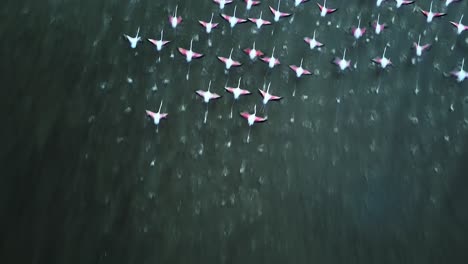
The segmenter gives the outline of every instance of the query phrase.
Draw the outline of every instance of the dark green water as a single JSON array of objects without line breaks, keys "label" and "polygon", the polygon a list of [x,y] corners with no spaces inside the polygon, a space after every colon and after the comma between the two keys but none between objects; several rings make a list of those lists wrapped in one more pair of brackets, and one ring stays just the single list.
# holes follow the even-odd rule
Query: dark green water
[{"label": "dark green water", "polygon": [[[2,120],[0,158],[0,263],[465,263],[468,256],[468,172],[468,86],[443,75],[457,67],[468,54],[467,32],[457,37],[448,21],[457,21],[467,9],[468,0],[447,8],[448,15],[430,24],[411,6],[395,10],[393,2],[376,9],[374,1],[328,1],[328,6],[341,8],[337,13],[321,19],[314,0],[294,9],[292,1],[282,1],[281,8],[296,15],[258,32],[252,31],[253,24],[238,25],[232,31],[217,14],[214,19],[222,25],[211,34],[212,47],[208,46],[209,38],[195,20],[209,20],[212,12],[219,14],[219,8],[209,0],[57,1],[5,1],[0,9],[0,51],[2,80],[0,110]],[[246,143],[248,125],[237,113],[261,105],[261,97],[254,91],[271,81],[273,93],[285,97],[279,102],[270,102],[265,112],[270,120],[252,127],[250,143]],[[241,49],[252,46],[253,41],[269,56],[274,45],[282,65],[270,71],[259,61],[251,63]],[[226,83],[233,87],[242,75],[241,86],[255,93],[234,104],[235,117],[228,118],[233,98],[222,90]],[[213,91],[225,96],[210,104],[207,124],[202,123],[205,106],[193,91],[207,88],[210,79]],[[187,65],[175,48],[188,48],[194,36],[194,50],[206,55],[191,64],[190,82],[185,80]],[[262,9],[264,19],[272,19],[266,4],[276,5],[277,1],[264,1],[248,13],[242,1],[236,1],[238,17],[257,17]],[[170,118],[163,120],[158,132],[145,114],[145,109],[157,110],[162,99]],[[341,75],[330,61],[336,56],[341,56],[344,47],[356,68]],[[411,45],[423,33],[422,42],[433,42],[433,48],[414,64]],[[396,66],[385,72],[370,64],[370,58],[380,55],[388,42],[387,54]],[[145,38],[157,38],[164,27],[166,38],[173,41],[163,50],[160,63],[156,62],[158,54]],[[216,55],[227,56],[234,46],[234,58],[244,62],[243,66],[226,73]],[[306,68],[313,70],[317,75],[297,80],[287,65],[298,64],[303,56]],[[379,13],[382,21],[392,24],[382,36],[376,36],[367,26]],[[357,24],[358,14],[369,31],[364,39],[355,42],[348,29]],[[168,24],[167,15],[174,10],[177,1],[184,20],[175,33]],[[321,51],[310,50],[301,38],[312,35],[314,29],[325,46]],[[144,40],[135,50],[130,49],[122,34],[134,35],[139,26]],[[426,10],[431,2],[420,0],[418,4]],[[231,15],[235,6],[229,4],[224,11]],[[443,11],[442,1],[435,1],[434,7]]]}]

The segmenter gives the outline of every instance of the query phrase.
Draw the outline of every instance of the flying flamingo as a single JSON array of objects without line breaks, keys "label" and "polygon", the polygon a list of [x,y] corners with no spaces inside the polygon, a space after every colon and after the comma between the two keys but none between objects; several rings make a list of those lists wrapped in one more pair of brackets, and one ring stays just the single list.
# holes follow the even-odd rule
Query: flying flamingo
[{"label": "flying flamingo", "polygon": [[271,83],[271,81],[268,85],[266,92],[265,90],[258,89],[258,90],[260,94],[263,98],[262,102],[263,104],[263,108],[266,108],[267,103],[270,101],[278,101],[282,99],[282,97],[270,94],[269,91]]},{"label": "flying flamingo", "polygon": [[244,0],[244,1],[246,4],[246,9],[249,10],[250,10],[252,6],[255,6],[260,4],[260,1],[248,0]]},{"label": "flying flamingo", "polygon": [[441,17],[446,15],[446,13],[435,12],[437,13],[432,12],[432,9],[433,1],[431,1],[430,7],[429,11],[427,11],[420,9],[421,13],[425,16],[426,16],[427,20],[426,18],[427,23],[428,23],[432,22],[433,18]]},{"label": "flying flamingo", "polygon": [[255,113],[251,114],[247,112],[241,112],[240,115],[247,120],[247,121],[249,125],[249,129],[247,139],[247,143],[251,142],[250,141],[250,131],[253,124],[259,122],[263,122],[267,121],[267,117],[264,117],[256,116],[256,104],[254,107],[254,112]]},{"label": "flying flamingo", "polygon": [[388,66],[391,66],[392,64],[391,60],[385,57],[387,47],[385,47],[384,50],[382,57],[377,57],[371,60],[373,62],[377,64],[383,69],[384,69]]},{"label": "flying flamingo", "polygon": [[304,41],[309,44],[309,48],[312,50],[316,48],[316,47],[319,48],[323,46],[324,46],[324,44],[316,40],[316,30],[314,30],[313,34],[313,38],[306,37],[305,36]]},{"label": "flying flamingo", "polygon": [[372,23],[372,27],[374,27],[375,31],[375,32],[378,36],[387,26],[385,23],[380,24],[379,19],[380,21],[380,14],[378,14],[377,21],[375,21]]},{"label": "flying flamingo", "polygon": [[247,22],[247,19],[238,18],[235,16],[236,12],[236,10],[237,6],[235,6],[233,14],[233,16],[229,16],[225,14],[221,14],[222,17],[228,22],[229,22],[231,28],[231,32],[232,34],[232,29],[238,24]]},{"label": "flying flamingo", "polygon": [[234,100],[231,106],[230,118],[232,118],[233,112],[233,106],[235,102],[236,101],[243,95],[250,95],[251,93],[250,91],[243,89],[240,88],[240,84],[242,77],[240,77],[238,81],[238,86],[236,87],[231,87],[225,86],[225,90],[232,94],[233,94]]},{"label": "flying flamingo", "polygon": [[265,25],[269,25],[273,24],[269,21],[265,20],[262,19],[262,12],[264,11],[260,11],[260,14],[259,18],[248,18],[248,20],[255,24],[256,24],[258,30],[259,29],[263,26]]},{"label": "flying flamingo", "polygon": [[278,22],[281,17],[288,17],[292,15],[293,14],[289,13],[281,12],[279,9],[281,1],[282,0],[278,0],[278,6],[276,10],[273,7],[269,6],[271,12],[273,13],[274,17],[274,21],[277,22]]},{"label": "flying flamingo", "polygon": [[228,4],[232,3],[234,1],[232,0],[213,0],[213,2],[217,3],[220,7],[221,10],[224,9],[225,5]]},{"label": "flying flamingo", "polygon": [[281,64],[280,63],[279,59],[274,57],[275,47],[275,46],[273,47],[272,56],[270,57],[265,57],[261,58],[262,61],[266,63],[268,63],[269,68],[272,69],[277,65]]},{"label": "flying flamingo", "polygon": [[214,13],[212,13],[210,21],[208,22],[203,21],[199,20],[200,25],[202,25],[205,29],[207,34],[211,33],[211,30],[215,28],[220,24],[218,23],[213,23],[212,20],[213,22]]},{"label": "flying flamingo", "polygon": [[[303,75],[311,75],[312,73],[308,70],[303,68],[302,66],[303,62],[303,58],[301,58],[300,66],[292,65],[289,66],[291,70],[292,70],[296,73],[296,77],[299,78]],[[296,85],[295,84],[294,90],[292,96],[295,96],[296,89]]]},{"label": "flying flamingo", "polygon": [[343,71],[348,68],[349,68],[351,64],[351,60],[347,60],[345,59],[346,53],[346,49],[344,49],[343,57],[341,58],[336,57],[332,62],[339,67],[340,70]]},{"label": "flying flamingo", "polygon": [[353,27],[352,29],[352,33],[354,37],[356,40],[360,38],[365,34],[366,30],[366,28],[365,27],[361,28],[360,26],[361,20],[361,18],[359,18],[358,26],[357,27]]},{"label": "flying flamingo", "polygon": [[237,67],[241,66],[242,64],[238,61],[233,60],[232,57],[233,48],[231,48],[230,54],[229,58],[219,56],[217,57],[220,61],[224,63],[225,65],[226,70],[229,70],[232,66]]},{"label": "flying flamingo", "polygon": [[[172,41],[167,40],[163,40],[163,30],[161,30],[161,36],[160,40],[152,39],[148,38],[148,41],[155,45],[158,52],[160,52],[165,45],[171,42]],[[160,53],[159,56],[158,61],[160,61]]]},{"label": "flying flamingo", "polygon": [[462,25],[462,20],[464,15],[461,15],[461,17],[458,23],[451,21],[450,22],[453,26],[457,28],[457,35],[460,35],[463,31],[468,30],[468,26],[467,26],[463,24]]},{"label": "flying flamingo", "polygon": [[157,128],[156,132],[158,133],[159,124],[161,119],[166,119],[168,115],[168,113],[161,113],[161,109],[162,107],[163,101],[161,101],[159,109],[160,110],[156,113],[149,110],[146,110],[146,114],[152,118],[154,123],[155,124]]},{"label": "flying flamingo", "polygon": [[467,78],[468,78],[468,71],[467,73],[464,69],[464,60],[463,58],[461,66],[459,70],[454,70],[451,72],[450,73],[451,75],[457,78],[457,82],[461,83],[462,82]]},{"label": "flying flamingo", "polygon": [[420,57],[421,56],[422,56],[423,51],[424,51],[430,48],[431,46],[431,44],[420,45],[421,36],[420,34],[418,40],[417,44],[415,41],[413,44],[413,48],[414,48],[416,52],[416,56]]},{"label": "flying flamingo", "polygon": [[210,79],[208,90],[204,91],[202,90],[198,90],[197,89],[196,94],[203,98],[204,102],[205,104],[206,102],[206,109],[204,118],[204,122],[205,124],[207,120],[208,110],[208,104],[210,100],[214,100],[219,98],[222,97],[218,94],[214,93],[210,93],[211,81]]},{"label": "flying flamingo", "polygon": [[[200,58],[204,56],[203,54],[194,52],[192,50],[193,39],[192,37],[190,44],[190,48],[189,50],[179,47],[178,49],[180,53],[186,57],[187,64],[188,63],[189,63],[194,59]],[[189,64],[189,65],[186,77],[187,81],[189,79],[190,69],[190,65],[192,64]]]},{"label": "flying flamingo", "polygon": [[262,51],[258,50],[256,50],[255,45],[255,40],[252,48],[247,48],[243,50],[249,57],[252,60],[256,59],[255,58],[263,56],[265,54]]},{"label": "flying flamingo", "polygon": [[321,17],[325,17],[328,14],[330,14],[335,12],[339,9],[335,8],[336,9],[330,9],[326,7],[326,1],[328,0],[324,0],[324,2],[323,6],[317,3],[318,6],[321,12],[321,14],[320,12]]},{"label": "flying flamingo", "polygon": [[124,37],[129,41],[131,49],[135,49],[139,41],[141,41],[141,37],[139,35],[140,27],[138,27],[137,32],[135,37],[132,37],[126,34],[124,34]]},{"label": "flying flamingo", "polygon": [[171,25],[171,27],[175,30],[176,28],[182,21],[183,20],[181,16],[177,16],[177,12],[178,6],[177,4],[175,10],[173,17],[172,15],[169,15],[169,21]]}]

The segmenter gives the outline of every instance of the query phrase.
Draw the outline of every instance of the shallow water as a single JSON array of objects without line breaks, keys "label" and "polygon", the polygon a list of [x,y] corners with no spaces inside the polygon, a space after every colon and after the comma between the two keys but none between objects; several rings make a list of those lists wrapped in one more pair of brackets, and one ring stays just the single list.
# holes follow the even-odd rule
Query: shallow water
[{"label": "shallow water", "polygon": [[[294,9],[292,1],[282,1],[281,10],[295,14],[257,32],[251,23],[237,25],[232,31],[219,15],[219,8],[210,1],[178,0],[178,11],[185,21],[175,30],[171,29],[166,16],[175,9],[175,1],[89,1],[24,1],[5,1],[0,11],[0,49],[2,80],[0,111],[4,125],[0,133],[3,142],[0,154],[3,174],[0,178],[0,263],[394,263],[457,263],[466,258],[468,227],[466,164],[468,160],[468,94],[466,81],[460,84],[444,74],[456,68],[468,54],[468,32],[457,37],[448,21],[457,21],[467,9],[468,0],[448,6],[448,15],[429,24],[413,5],[396,10],[391,2],[376,9],[374,1],[327,1],[329,6],[341,8],[335,13],[321,19],[314,0]],[[274,46],[282,64],[270,70],[261,61],[251,62],[241,50],[252,46],[252,42],[269,57]],[[264,19],[273,20],[266,4],[276,5],[277,1],[265,1],[248,12],[241,1],[236,1],[238,17],[257,17],[262,9]],[[268,122],[252,126],[247,144],[248,124],[238,115],[239,111],[252,111],[256,103],[259,114],[268,116]],[[193,91],[207,88],[210,79],[213,91],[224,97],[208,104],[207,124],[202,123],[206,107]],[[254,93],[234,103],[234,118],[229,118],[233,97],[224,91],[224,85],[235,86],[242,76],[241,87]],[[191,38],[195,39],[193,49],[206,55],[190,64],[190,81],[185,80],[188,66],[176,47],[189,48]],[[256,90],[269,81],[272,93],[285,97],[261,110],[261,98]],[[387,55],[395,65],[384,72],[371,64],[370,59],[380,55],[388,42]],[[168,119],[162,121],[157,133],[154,124],[145,115],[146,108],[157,112],[161,99]],[[336,56],[341,57],[345,48],[354,68],[341,74],[330,61]],[[432,42],[432,48],[417,61],[410,47],[420,33],[423,43]],[[215,56],[228,56],[232,46],[234,58],[245,64],[227,72]],[[170,43],[163,50],[158,64],[158,54],[146,38],[159,38],[162,29]],[[357,23],[359,14],[368,30],[364,39],[355,41],[348,30]],[[299,64],[302,57],[305,67],[315,73],[299,80],[286,65]],[[219,25],[209,37],[195,20],[209,20],[213,11]],[[376,36],[368,25],[380,14],[381,21],[391,25],[382,35]],[[139,27],[144,40],[133,51],[121,34],[134,35]],[[313,35],[326,45],[320,50],[310,50],[302,38]],[[441,1],[435,1],[433,9],[446,10]],[[227,5],[224,12],[231,16],[235,5]],[[416,1],[426,10],[430,1]]]}]

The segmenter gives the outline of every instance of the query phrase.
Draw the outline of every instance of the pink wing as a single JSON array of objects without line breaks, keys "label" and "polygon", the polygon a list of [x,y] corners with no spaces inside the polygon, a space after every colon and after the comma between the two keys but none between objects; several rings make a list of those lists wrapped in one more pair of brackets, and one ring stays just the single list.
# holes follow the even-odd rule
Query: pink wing
[{"label": "pink wing", "polygon": [[229,87],[225,87],[225,91],[226,90],[231,93],[235,92],[234,91],[234,88]]},{"label": "pink wing", "polygon": [[416,49],[417,49],[418,45],[416,42],[413,42],[413,48]]},{"label": "pink wing", "polygon": [[292,13],[290,13],[280,12],[280,17],[287,17],[292,15]]},{"label": "pink wing", "polygon": [[291,65],[289,66],[293,71],[297,71],[298,67],[295,65]]},{"label": "pink wing", "polygon": [[229,22],[230,19],[232,17],[224,14],[221,14],[222,18]]},{"label": "pink wing", "polygon": [[244,23],[248,21],[247,19],[237,18],[236,21],[236,23]]},{"label": "pink wing", "polygon": [[264,54],[262,51],[258,50],[256,52],[257,57],[258,56],[263,56]]},{"label": "pink wing", "polygon": [[178,50],[182,55],[186,56],[187,53],[188,51],[189,50],[179,47]]},{"label": "pink wing", "polygon": [[149,40],[152,44],[157,45],[158,40],[152,39],[148,39],[148,42]]},{"label": "pink wing", "polygon": [[164,41],[163,39],[162,44],[163,46],[171,42],[172,41]]},{"label": "pink wing", "polygon": [[429,12],[428,11],[420,10],[421,11],[423,15],[427,17]]},{"label": "pink wing", "polygon": [[327,14],[335,13],[333,12],[337,11],[336,7],[335,9],[327,9],[326,13],[327,11]]},{"label": "pink wing", "polygon": [[248,119],[250,115],[248,112],[241,112],[240,114],[243,118]]},{"label": "pink wing", "polygon": [[251,53],[249,52],[253,49],[247,48],[243,50],[245,54],[246,53],[248,55]]},{"label": "pink wing", "polygon": [[459,24],[459,23],[454,22],[450,21],[450,22],[453,26],[458,28]]},{"label": "pink wing", "polygon": [[196,59],[197,58],[203,57],[204,55],[200,53],[192,52],[193,55],[191,56]]},{"label": "pink wing", "polygon": [[153,111],[146,110],[146,114],[151,117],[154,118],[155,118],[156,113],[152,112]]},{"label": "pink wing", "polygon": [[266,92],[265,91],[258,89],[258,90],[263,98],[264,96],[265,98]]},{"label": "pink wing", "polygon": [[206,92],[202,90],[197,90],[196,93],[197,94],[202,97],[204,97],[204,96]]},{"label": "pink wing", "polygon": [[167,118],[168,114],[169,113],[160,113],[160,117],[161,119],[166,118]]},{"label": "pink wing", "polygon": [[422,50],[425,50],[431,47],[431,44],[426,44],[422,46]]},{"label": "pink wing", "polygon": [[260,117],[256,116],[254,120],[256,122],[263,122],[267,120],[267,118],[265,117]]},{"label": "pink wing", "polygon": [[280,63],[279,59],[275,59],[275,63],[273,64],[278,65],[280,64]]},{"label": "pink wing", "polygon": [[364,27],[365,28],[361,28],[362,35],[364,35],[365,34],[367,29]]},{"label": "pink wing", "polygon": [[215,93],[211,93],[211,99],[217,99],[221,97],[220,95]]},{"label": "pink wing", "polygon": [[217,57],[221,62],[226,63],[227,59],[227,58],[219,56]]},{"label": "pink wing", "polygon": [[312,74],[309,70],[303,69],[303,74],[306,75],[311,75]]},{"label": "pink wing", "polygon": [[282,97],[279,96],[271,95],[270,100],[280,100]]},{"label": "pink wing", "polygon": [[312,39],[308,37],[304,37],[304,41],[309,44],[311,44],[309,43],[313,40]]},{"label": "pink wing", "polygon": [[212,23],[212,28],[216,28],[219,24],[220,23]]},{"label": "pink wing", "polygon": [[404,5],[406,5],[414,3],[414,1],[412,0],[406,0],[401,3]]},{"label": "pink wing", "polygon": [[447,15],[446,13],[442,13],[438,12],[440,13],[434,13],[434,17],[441,17]]},{"label": "pink wing", "polygon": [[321,12],[324,7],[318,3],[317,4],[319,8]]},{"label": "pink wing", "polygon": [[333,61],[334,64],[339,65],[341,60],[341,58],[336,57]]},{"label": "pink wing", "polygon": [[273,7],[269,6],[270,11],[274,14],[277,12]]},{"label": "pink wing", "polygon": [[378,57],[375,58],[371,60],[374,61],[372,62],[379,64],[381,64],[382,58]]},{"label": "pink wing", "polygon": [[182,17],[180,16],[178,17],[177,18],[177,24],[180,24],[182,21]]},{"label": "pink wing", "polygon": [[247,90],[243,89],[241,89],[241,94],[244,95],[251,94],[251,92]]},{"label": "pink wing", "polygon": [[199,21],[199,22],[202,26],[206,28],[208,23],[204,21]]},{"label": "pink wing", "polygon": [[232,65],[235,66],[240,66],[243,64],[238,61],[234,61],[234,59]]},{"label": "pink wing", "polygon": [[272,59],[268,57],[262,57],[264,58],[260,58],[263,62],[270,63],[268,62]]}]

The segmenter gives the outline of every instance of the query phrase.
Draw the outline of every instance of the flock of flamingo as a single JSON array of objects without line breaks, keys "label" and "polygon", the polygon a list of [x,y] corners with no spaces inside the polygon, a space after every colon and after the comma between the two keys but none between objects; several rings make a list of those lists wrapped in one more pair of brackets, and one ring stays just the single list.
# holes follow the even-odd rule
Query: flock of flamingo
[{"label": "flock of flamingo", "polygon": [[[257,29],[278,22],[283,18],[291,16],[293,14],[280,11],[281,0],[278,0],[276,8],[269,6],[274,22],[263,18],[262,10],[258,18],[242,18],[236,17],[236,5],[231,16],[221,12],[220,16],[229,24],[231,31],[237,24],[249,22],[253,23]],[[280,64],[280,60],[275,55],[275,47],[273,47],[271,56],[266,56],[264,52],[257,50],[253,41],[253,46],[242,50],[253,61],[260,58],[271,69]],[[189,49],[178,47],[180,54],[184,56],[189,66],[186,78],[189,79],[190,63],[193,59],[203,58],[204,54],[193,51],[193,37]],[[207,89],[195,91],[207,105],[204,120],[205,124],[208,112],[208,103],[212,100],[218,99],[222,96],[211,91],[211,80]],[[257,116],[256,104],[253,113],[245,112],[240,112],[240,116],[246,119],[249,126],[249,132],[247,138],[248,143],[250,136],[250,127],[259,122],[267,121],[267,116]],[[428,10],[417,8],[426,18],[426,22],[430,23],[436,18],[440,18],[448,14],[433,11],[433,1],[431,1]],[[225,90],[233,95],[234,102],[242,96],[252,94],[248,90],[240,88],[241,78],[239,78],[237,87],[225,87]],[[336,57],[332,62],[338,67],[339,71],[344,71],[351,67],[351,60],[346,60],[346,49],[344,49],[342,57]],[[267,88],[257,89],[263,98],[262,102],[264,106],[270,101],[279,100],[283,97],[270,94],[270,82]],[[158,127],[161,120],[167,118],[168,114],[161,112],[163,102],[161,102],[158,112],[146,110],[146,114],[152,118],[154,124]],[[241,66],[242,62],[232,59],[233,48],[228,57],[216,56],[224,64],[226,70]],[[386,57],[386,48],[385,46],[382,56],[370,59],[379,67],[384,69],[393,64],[390,58]],[[468,73],[464,69],[464,58],[459,68],[450,72],[450,75],[456,78],[457,82],[462,82],[468,77]],[[419,35],[418,41],[413,43],[413,48],[417,57],[421,57],[425,51],[430,48],[432,44],[421,44],[421,35]],[[327,0],[322,3],[317,3],[319,14],[322,18],[339,10],[337,8],[331,8],[327,6]],[[162,51],[165,45],[169,44],[171,40],[164,40],[162,29],[160,39],[147,38],[149,42],[153,44],[158,52]],[[303,39],[310,49],[320,49],[324,44],[317,40],[315,29],[312,36]],[[297,79],[305,75],[311,75],[312,72],[302,67],[303,59],[299,65],[289,65],[289,68],[295,72]],[[357,26],[352,27],[351,33],[356,40],[360,39],[367,31],[366,27],[361,27],[361,21],[359,17]],[[214,13],[212,13],[210,21],[198,21],[200,25],[204,27],[208,35],[220,24],[213,22]],[[177,5],[173,14],[168,16],[170,25],[174,30],[183,21],[182,17],[177,15]],[[382,34],[388,24],[381,23],[379,14],[376,21],[371,22],[375,34]],[[450,21],[459,36],[468,29],[467,25],[462,24],[463,14],[459,21]],[[135,38],[124,34],[132,49],[136,48],[138,43],[142,41],[138,28]],[[397,9],[404,6],[415,4],[415,1],[405,0],[391,0],[396,2]],[[252,7],[260,5],[260,1],[250,0],[242,0],[246,5],[246,9],[250,11]],[[226,5],[231,4],[234,0],[212,0],[218,5],[221,11]],[[311,0],[294,0],[295,8]],[[446,6],[463,0],[442,0]],[[375,5],[379,7],[390,0],[377,0]],[[232,106],[230,116],[232,119]]]}]

